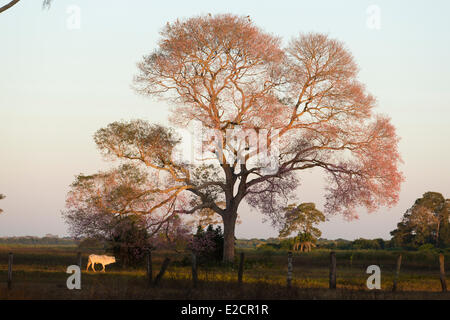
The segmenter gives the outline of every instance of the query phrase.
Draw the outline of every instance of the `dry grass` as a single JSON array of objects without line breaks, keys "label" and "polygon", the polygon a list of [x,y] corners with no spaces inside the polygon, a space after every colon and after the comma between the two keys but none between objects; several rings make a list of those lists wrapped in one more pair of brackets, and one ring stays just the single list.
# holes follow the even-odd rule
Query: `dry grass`
[{"label": "dry grass", "polygon": [[[394,293],[390,292],[394,275],[396,253],[384,251],[337,252],[337,290],[328,290],[328,266],[329,252],[319,251],[294,256],[294,274],[293,286],[289,291],[286,287],[286,255],[282,252],[263,252],[255,250],[247,250],[243,286],[237,284],[237,264],[205,268],[199,267],[199,286],[194,289],[191,282],[191,267],[181,263],[183,256],[170,252],[161,252],[154,255],[154,275],[158,272],[164,256],[170,256],[173,261],[159,287],[147,287],[144,268],[122,270],[116,265],[109,265],[105,274],[82,271],[82,290],[67,290],[66,281],[68,276],[65,272],[68,265],[75,264],[77,248],[73,247],[57,247],[45,246],[31,247],[17,246],[11,247],[1,246],[0,251],[0,280],[0,299],[450,299],[450,294],[442,293],[439,278],[437,257],[431,254],[411,252],[403,253],[403,262],[399,285],[399,292]],[[370,291],[365,286],[368,275],[364,272],[370,264],[380,265],[382,272],[382,290]],[[14,252],[13,290],[6,290],[7,264],[7,254],[10,250]],[[85,252],[83,256],[84,267],[89,253]]]}]

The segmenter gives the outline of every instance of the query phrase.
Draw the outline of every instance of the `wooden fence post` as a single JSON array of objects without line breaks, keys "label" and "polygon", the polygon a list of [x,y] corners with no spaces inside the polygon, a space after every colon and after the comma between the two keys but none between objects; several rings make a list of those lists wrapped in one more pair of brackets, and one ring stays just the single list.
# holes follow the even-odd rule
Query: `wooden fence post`
[{"label": "wooden fence post", "polygon": [[244,254],[242,251],[240,254],[240,259],[238,273],[238,281],[239,285],[241,285],[243,281],[243,277],[244,263]]},{"label": "wooden fence post", "polygon": [[287,287],[290,288],[291,288],[292,278],[293,265],[292,262],[292,253],[290,250],[288,253],[288,259],[287,276]]},{"label": "wooden fence post", "polygon": [[82,259],[81,252],[78,252],[77,255],[77,264],[79,267],[81,271],[82,265]]},{"label": "wooden fence post", "polygon": [[442,253],[439,255],[440,273],[440,279],[443,293],[447,291],[446,280],[445,273],[444,260],[444,256]]},{"label": "wooden fence post", "polygon": [[8,256],[8,279],[7,283],[8,289],[12,289],[12,276],[13,258],[13,254],[11,251]]},{"label": "wooden fence post", "polygon": [[151,252],[150,248],[147,252],[146,256],[146,260],[147,278],[147,282],[148,286],[150,286],[152,282],[153,278],[152,259]]},{"label": "wooden fence post", "polygon": [[195,254],[196,253],[192,253],[192,275],[193,285],[195,289],[197,286],[198,279],[197,266],[197,258]]},{"label": "wooden fence post", "polygon": [[402,259],[402,255],[400,254],[397,259],[396,272],[394,279],[392,291],[395,292],[397,289],[398,282],[399,276],[401,265]]},{"label": "wooden fence post", "polygon": [[161,280],[170,262],[170,258],[165,258],[161,267],[160,271],[156,277],[154,283],[155,286],[157,286]]},{"label": "wooden fence post", "polygon": [[329,288],[332,289],[336,289],[336,256],[334,251],[333,250],[330,254],[330,265],[329,284]]}]

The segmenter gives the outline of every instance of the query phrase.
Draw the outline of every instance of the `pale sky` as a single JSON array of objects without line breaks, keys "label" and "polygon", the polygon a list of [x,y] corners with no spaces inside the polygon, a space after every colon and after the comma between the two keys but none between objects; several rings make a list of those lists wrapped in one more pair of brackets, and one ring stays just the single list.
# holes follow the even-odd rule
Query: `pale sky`
[{"label": "pale sky", "polygon": [[[55,0],[49,12],[41,10],[42,0],[22,0],[16,6],[0,14],[0,192],[7,196],[0,204],[4,212],[0,217],[0,236],[58,234],[67,236],[67,229],[60,215],[68,188],[76,174],[95,172],[110,165],[102,159],[92,139],[95,131],[113,121],[141,118],[154,122],[167,123],[168,105],[135,94],[130,87],[132,78],[136,71],[135,62],[155,48],[159,30],[169,21],[198,14],[231,13],[250,16],[253,21],[264,30],[280,36],[286,41],[300,32],[323,32],[346,43],[360,67],[360,79],[378,100],[377,111],[389,115],[401,138],[400,149],[404,162],[401,168],[406,177],[398,205],[390,210],[383,208],[369,215],[361,211],[360,220],[349,222],[338,216],[320,226],[325,238],[390,238],[389,233],[396,225],[407,208],[426,191],[441,192],[445,197],[450,198],[450,61],[449,20],[450,2],[446,1],[262,1],[241,1]],[[240,215],[243,223],[237,227],[237,237],[266,238],[278,234],[269,224],[262,222],[262,215],[241,206]],[[301,202],[314,202],[321,208],[323,204],[323,178],[316,172],[304,174],[298,197]],[[80,29],[74,29],[71,18],[71,5],[80,9]],[[372,7],[379,10],[379,29],[367,24]],[[0,0],[0,6],[10,1]]]}]

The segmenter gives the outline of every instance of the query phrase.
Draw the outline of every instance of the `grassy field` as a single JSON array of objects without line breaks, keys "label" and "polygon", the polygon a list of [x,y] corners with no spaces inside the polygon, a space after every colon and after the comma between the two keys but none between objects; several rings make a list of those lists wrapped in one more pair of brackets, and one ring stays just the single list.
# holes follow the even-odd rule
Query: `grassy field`
[{"label": "grassy field", "polygon": [[[244,282],[242,286],[237,285],[237,262],[231,266],[199,267],[199,284],[197,288],[193,288],[191,280],[191,266],[181,261],[187,254],[171,252],[157,252],[153,254],[153,263],[154,277],[158,272],[164,257],[170,257],[172,261],[159,287],[147,287],[144,266],[133,269],[122,269],[115,265],[108,265],[106,273],[82,272],[82,290],[67,290],[66,281],[69,275],[65,273],[68,265],[76,264],[76,253],[78,249],[74,246],[42,246],[0,245],[0,299],[450,299],[450,293],[441,293],[438,258],[436,254],[421,252],[403,252],[403,260],[397,293],[391,293],[396,260],[399,252],[383,251],[336,251],[337,263],[337,290],[328,290],[329,262],[329,251],[319,250],[308,253],[294,253],[293,264],[293,285],[291,289],[286,289],[287,256],[286,252],[280,251],[243,250],[245,254]],[[366,267],[373,264],[381,267],[381,290],[368,290],[366,286]],[[13,278],[13,288],[7,291],[7,256],[10,251],[14,253]],[[88,254],[103,252],[84,251],[83,256],[83,268],[86,268]],[[447,268],[450,261],[450,256],[446,256]]]}]

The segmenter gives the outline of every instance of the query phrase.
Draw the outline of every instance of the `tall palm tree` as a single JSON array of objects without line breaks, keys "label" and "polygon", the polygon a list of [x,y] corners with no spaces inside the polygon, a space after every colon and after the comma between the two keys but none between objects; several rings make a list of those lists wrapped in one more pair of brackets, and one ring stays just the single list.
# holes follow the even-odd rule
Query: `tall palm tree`
[{"label": "tall palm tree", "polygon": [[302,233],[299,233],[294,239],[294,243],[293,250],[295,251],[299,250],[301,252],[310,252],[312,247],[316,247],[314,238],[310,233],[306,232]]}]

